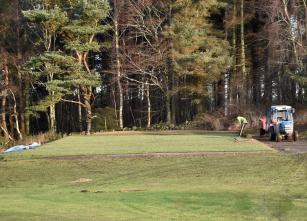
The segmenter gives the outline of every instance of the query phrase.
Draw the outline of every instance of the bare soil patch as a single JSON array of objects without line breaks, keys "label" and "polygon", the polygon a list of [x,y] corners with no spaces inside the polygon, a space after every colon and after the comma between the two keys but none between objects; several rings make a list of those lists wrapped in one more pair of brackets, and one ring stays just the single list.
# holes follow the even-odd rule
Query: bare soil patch
[{"label": "bare soil patch", "polygon": [[307,153],[307,140],[300,140],[296,142],[290,141],[286,141],[278,142],[270,141],[268,137],[264,137],[262,138],[258,137],[254,137],[257,139],[261,142],[269,146],[274,149],[278,150],[278,151],[292,154],[296,154]]}]

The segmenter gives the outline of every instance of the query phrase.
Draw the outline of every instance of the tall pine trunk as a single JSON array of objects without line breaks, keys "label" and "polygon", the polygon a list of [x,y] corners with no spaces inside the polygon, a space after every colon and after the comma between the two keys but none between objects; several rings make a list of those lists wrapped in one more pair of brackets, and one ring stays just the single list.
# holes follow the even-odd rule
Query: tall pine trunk
[{"label": "tall pine trunk", "polygon": [[176,117],[177,111],[177,100],[178,102],[177,95],[178,81],[175,75],[175,73],[172,69],[172,91],[175,92],[173,96],[172,97],[172,124],[176,125],[177,121]]},{"label": "tall pine trunk", "polygon": [[151,107],[150,92],[150,87],[147,81],[146,84],[146,90],[147,106],[147,128],[150,128],[151,126]]},{"label": "tall pine trunk", "polygon": [[27,132],[26,133],[25,116],[25,103],[26,96],[24,95],[25,91],[24,91],[22,75],[19,69],[18,72],[18,89],[17,96],[19,99],[19,106],[20,130],[22,134],[26,134]]},{"label": "tall pine trunk", "polygon": [[10,139],[11,137],[8,131],[6,120],[6,114],[7,98],[8,94],[9,78],[8,60],[6,52],[2,50],[3,69],[2,74],[3,72],[3,88],[2,92],[1,109],[2,109],[1,116],[1,129],[6,140]]},{"label": "tall pine trunk", "polygon": [[[169,42],[169,48],[168,55],[166,63],[167,67],[167,71],[166,76],[167,74],[165,85],[166,83],[166,92],[165,90],[166,98],[166,109],[167,113],[166,118],[167,124],[171,124],[172,122],[172,114],[173,116],[172,109],[172,103],[173,105],[172,98],[172,93],[174,77],[173,62],[174,60],[172,51],[174,47],[173,42],[171,39]],[[172,22],[173,12],[172,5],[170,3],[169,7],[168,18],[168,22],[170,26]]]},{"label": "tall pine trunk", "polygon": [[92,127],[92,115],[91,98],[92,88],[90,87],[84,87],[83,90],[83,94],[84,102],[86,113],[86,135],[90,135]]},{"label": "tall pine trunk", "polygon": [[49,107],[50,123],[50,130],[52,133],[56,133],[56,117],[55,108],[55,104],[53,104]]},{"label": "tall pine trunk", "polygon": [[237,57],[237,25],[236,21],[237,17],[237,0],[234,0],[233,7],[233,34],[232,38],[233,48],[232,46],[233,52],[233,69],[232,78],[230,81],[230,106],[234,105],[233,100],[234,100],[236,107],[238,107],[239,101],[239,94],[238,96],[239,90],[239,86],[237,82],[238,80]]},{"label": "tall pine trunk", "polygon": [[81,99],[81,94],[80,89],[78,89],[77,94],[79,104],[78,105],[78,117],[79,131],[81,132],[83,131],[82,120],[82,107],[81,102],[82,104]]},{"label": "tall pine trunk", "polygon": [[121,79],[122,79],[121,66],[119,47],[119,37],[120,39],[119,33],[118,16],[117,1],[115,0],[114,3],[114,11],[115,9],[114,16],[114,20],[115,38],[115,44],[116,62],[116,68],[117,80],[116,78],[118,88],[119,98],[119,125],[122,130],[123,128],[123,108],[124,102],[123,89]]},{"label": "tall pine trunk", "polygon": [[12,111],[13,123],[15,126],[14,128],[12,124],[11,127],[16,129],[17,134],[18,138],[18,140],[22,140],[23,138],[20,128],[19,124],[19,120],[18,116],[17,107],[16,97],[12,90],[10,90],[12,98],[13,98],[13,104]]},{"label": "tall pine trunk", "polygon": [[25,114],[24,112],[24,122],[23,120],[24,124],[25,132],[26,135],[30,135],[30,113],[27,111],[25,110],[30,106],[29,102],[30,100],[29,87],[29,82],[27,81],[25,81],[25,86],[23,98]]},{"label": "tall pine trunk", "polygon": [[270,48],[267,48],[265,51],[266,62],[265,63],[265,71],[264,86],[264,90],[263,103],[266,105],[271,105],[272,103],[272,77],[270,60],[271,60]]},{"label": "tall pine trunk", "polygon": [[[20,23],[21,15],[20,17],[21,7],[20,2],[19,0],[15,0],[16,18],[15,16],[16,28],[16,65],[18,80],[18,87],[17,96],[19,100],[19,109],[18,109],[20,121],[20,131],[21,135],[18,136],[21,137],[26,134],[25,121],[25,103],[24,98],[25,100],[23,82],[22,75],[20,69],[20,65],[22,61],[21,42],[21,27]],[[15,105],[15,108],[17,108],[17,100],[14,94],[13,93]],[[15,122],[18,123],[18,117]]]},{"label": "tall pine trunk", "polygon": [[166,118],[167,124],[171,124],[172,120],[171,113],[171,97],[169,91],[168,91],[166,95],[166,114],[167,114]]},{"label": "tall pine trunk", "polygon": [[251,46],[251,55],[253,59],[252,60],[252,73],[251,71],[252,77],[252,81],[253,81],[251,86],[252,90],[252,100],[254,105],[258,105],[260,101],[261,97],[261,75],[262,71],[260,67],[260,64],[259,53],[257,53],[257,44]]},{"label": "tall pine trunk", "polygon": [[241,0],[241,14],[240,18],[241,30],[241,64],[242,78],[243,82],[241,89],[241,95],[243,99],[243,103],[247,103],[247,91],[248,89],[249,88],[242,86],[247,84],[247,78],[246,63],[245,44],[245,29],[244,10],[244,0]]},{"label": "tall pine trunk", "polygon": [[[92,87],[90,86],[81,86],[80,88],[82,96],[84,103],[85,112],[86,122],[86,132],[85,130],[86,135],[90,135],[92,127],[92,108],[91,103],[92,91]],[[91,74],[87,61],[87,54],[85,53],[77,53],[77,56],[80,64],[84,66],[89,74]],[[80,112],[80,108],[81,102],[79,102],[79,125],[80,123],[80,117],[82,113]],[[81,124],[80,127],[82,126]]]}]

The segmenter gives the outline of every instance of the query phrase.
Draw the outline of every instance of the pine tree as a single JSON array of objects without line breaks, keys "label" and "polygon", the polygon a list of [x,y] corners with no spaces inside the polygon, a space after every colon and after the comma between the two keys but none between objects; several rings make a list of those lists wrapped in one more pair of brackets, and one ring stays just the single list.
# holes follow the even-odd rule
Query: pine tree
[{"label": "pine tree", "polygon": [[92,101],[92,91],[94,86],[99,86],[99,80],[98,75],[95,70],[92,69],[89,63],[91,53],[99,52],[102,47],[106,47],[108,44],[100,44],[96,37],[100,34],[106,33],[110,29],[110,25],[105,25],[101,22],[109,16],[109,10],[110,10],[108,2],[104,0],[78,0],[80,1],[70,2],[70,10],[68,11],[69,17],[69,24],[63,28],[66,49],[70,50],[78,60],[79,63],[87,73],[92,80],[86,81],[80,86],[84,102],[84,106],[86,111],[86,134],[90,134],[91,130],[92,114],[91,99]]},{"label": "pine tree", "polygon": [[37,40],[39,44],[39,53],[43,53],[42,55],[34,56],[25,66],[25,73],[30,73],[31,77],[33,77],[38,87],[43,87],[47,92],[47,96],[43,99],[32,109],[36,111],[44,111],[49,110],[49,127],[51,131],[56,132],[56,119],[55,106],[58,101],[58,92],[63,93],[63,89],[57,86],[57,75],[62,75],[62,71],[60,67],[57,63],[60,55],[57,51],[59,50],[57,43],[61,28],[69,21],[66,13],[56,5],[51,4],[53,1],[37,1],[37,9],[25,11],[23,13],[28,22],[34,25],[33,30],[39,36]]},{"label": "pine tree", "polygon": [[172,43],[171,54],[175,72],[180,79],[183,79],[184,85],[179,86],[178,91],[186,93],[198,107],[198,112],[202,112],[204,98],[209,95],[213,83],[221,78],[223,73],[230,67],[231,59],[229,52],[229,44],[225,39],[222,32],[215,28],[210,16],[211,16],[213,11],[222,6],[216,1],[186,1],[178,1],[174,4],[178,8],[174,8],[177,12],[172,20],[171,25],[167,34]]},{"label": "pine tree", "polygon": [[56,130],[55,105],[64,99],[62,98],[68,94],[72,94],[76,86],[82,84],[84,80],[86,75],[82,68],[76,59],[72,56],[66,55],[61,52],[46,52],[38,56],[33,57],[28,61],[24,64],[24,73],[32,79],[32,84],[38,87],[42,88],[47,91],[47,95],[42,98],[37,104],[32,106],[30,110],[37,112],[41,111],[43,112],[49,109],[50,113],[50,127],[54,133]]}]

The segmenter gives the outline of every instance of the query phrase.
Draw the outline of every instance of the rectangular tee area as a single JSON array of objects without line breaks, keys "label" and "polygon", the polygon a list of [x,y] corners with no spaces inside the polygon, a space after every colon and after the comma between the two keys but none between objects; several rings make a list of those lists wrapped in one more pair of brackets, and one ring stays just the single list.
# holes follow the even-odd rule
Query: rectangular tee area
[{"label": "rectangular tee area", "polygon": [[244,140],[239,142],[236,138],[238,133],[224,132],[183,131],[173,132],[121,132],[101,134],[89,136],[74,135],[66,137],[57,141],[43,145],[41,148],[31,151],[22,152],[15,155],[24,156],[46,157],[55,156],[67,156],[90,155],[130,154],[169,153],[210,153],[214,152],[219,153],[233,153],[237,152],[242,153],[246,152],[250,153],[255,152],[275,152],[271,148],[264,144],[253,139]]}]

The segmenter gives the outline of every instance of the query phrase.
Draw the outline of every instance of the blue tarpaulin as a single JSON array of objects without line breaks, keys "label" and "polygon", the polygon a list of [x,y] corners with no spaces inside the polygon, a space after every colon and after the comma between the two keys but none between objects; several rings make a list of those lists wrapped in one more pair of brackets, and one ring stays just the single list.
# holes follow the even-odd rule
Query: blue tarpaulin
[{"label": "blue tarpaulin", "polygon": [[34,149],[41,146],[41,144],[36,142],[33,143],[29,145],[20,145],[14,146],[10,148],[3,152],[3,153],[7,153],[18,152],[27,150],[32,149]]}]

